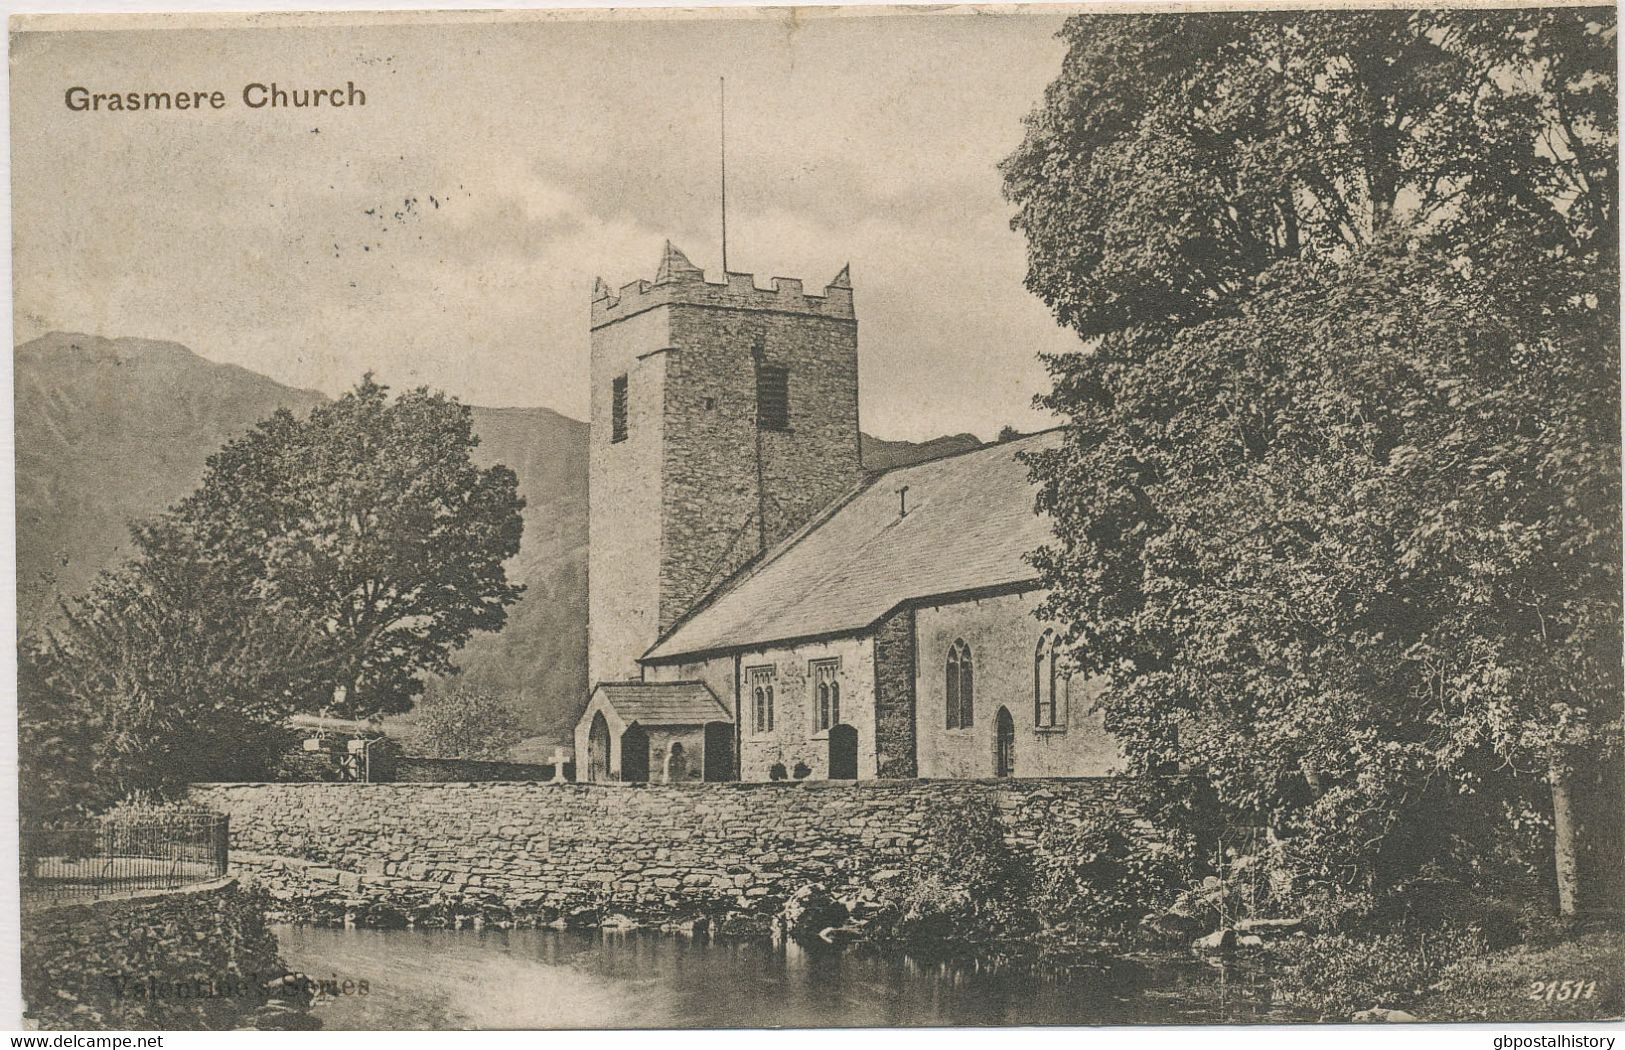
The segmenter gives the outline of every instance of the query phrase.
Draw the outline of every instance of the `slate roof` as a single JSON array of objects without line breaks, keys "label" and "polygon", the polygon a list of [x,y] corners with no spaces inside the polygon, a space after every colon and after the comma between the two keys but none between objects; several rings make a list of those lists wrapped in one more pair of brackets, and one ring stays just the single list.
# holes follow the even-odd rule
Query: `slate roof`
[{"label": "slate roof", "polygon": [[608,702],[626,722],[637,722],[643,725],[695,725],[713,721],[732,721],[732,717],[706,683],[695,681],[663,682],[600,682],[594,690],[606,692]]},{"label": "slate roof", "polygon": [[[1037,581],[1023,555],[1053,539],[1049,521],[1034,510],[1035,489],[1017,452],[1058,447],[1063,432],[1053,430],[881,473],[766,554],[645,653],[643,660],[663,663],[679,657],[861,630],[909,600]],[[900,517],[898,489],[907,486],[908,513]]]}]

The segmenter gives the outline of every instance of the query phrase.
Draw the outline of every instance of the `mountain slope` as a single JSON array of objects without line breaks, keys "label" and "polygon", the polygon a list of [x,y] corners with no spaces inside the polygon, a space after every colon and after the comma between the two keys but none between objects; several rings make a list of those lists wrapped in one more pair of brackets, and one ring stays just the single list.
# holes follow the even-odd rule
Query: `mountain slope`
[{"label": "mountain slope", "polygon": [[51,592],[80,593],[101,568],[129,556],[128,522],[155,514],[193,489],[202,477],[206,457],[227,440],[282,406],[302,413],[323,399],[319,393],[289,388],[248,370],[207,361],[175,343],[52,333],[15,348],[14,364],[19,622],[23,627],[51,606]]},{"label": "mountain slope", "polygon": [[509,610],[507,627],[495,634],[476,634],[456,658],[464,681],[516,698],[530,730],[555,737],[573,726],[587,700],[587,424],[542,408],[474,408],[474,424],[481,441],[473,456],[482,466],[505,464],[515,471],[526,504],[521,552],[507,565],[509,577],[526,585],[526,591]]},{"label": "mountain slope", "polygon": [[919,443],[904,441],[889,441],[860,433],[860,454],[866,471],[878,472],[957,454],[980,447],[983,443],[974,434],[962,433],[940,437]]},{"label": "mountain slope", "polygon": [[[174,343],[53,333],[15,348],[19,626],[24,629],[50,615],[56,593],[80,594],[99,571],[129,556],[128,523],[160,512],[196,488],[209,454],[282,406],[301,414],[326,399],[320,393],[287,387],[247,369],[211,362]],[[456,657],[465,681],[521,698],[519,706],[533,732],[556,736],[569,731],[586,700],[588,425],[544,408],[475,408],[474,424],[481,441],[473,456],[481,465],[504,464],[515,470],[526,505],[521,552],[508,564],[509,577],[527,586],[502,632],[476,635]],[[866,467],[875,471],[952,453],[980,444],[967,433],[918,444],[860,437]]]}]

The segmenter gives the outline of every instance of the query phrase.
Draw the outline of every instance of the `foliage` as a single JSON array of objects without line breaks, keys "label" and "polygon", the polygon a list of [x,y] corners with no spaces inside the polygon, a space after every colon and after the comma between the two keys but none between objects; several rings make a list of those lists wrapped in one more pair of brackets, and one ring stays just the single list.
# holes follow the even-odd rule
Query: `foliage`
[{"label": "foliage", "polygon": [[1204,930],[1235,928],[1242,919],[1296,917],[1309,914],[1304,899],[1293,891],[1293,880],[1289,871],[1283,867],[1278,849],[1270,846],[1250,850],[1221,844],[1211,855],[1202,857],[1203,864],[1193,866],[1206,873],[1188,882],[1180,891],[1169,911],[1196,919]]},{"label": "foliage", "polygon": [[1036,912],[1045,926],[1057,930],[1110,934],[1119,933],[1171,903],[1180,887],[1190,881],[1190,851],[1137,834],[1121,814],[1114,812],[1094,813],[1075,823],[1054,825],[1040,837],[1034,895]]},{"label": "foliage", "polygon": [[184,798],[171,798],[142,791],[135,791],[112,806],[99,816],[125,825],[136,824],[153,824],[168,825],[217,815],[215,811],[200,806]]},{"label": "foliage", "polygon": [[1336,260],[1399,220],[1438,242],[1470,247],[1495,220],[1596,260],[1610,251],[1616,215],[1614,13],[1600,8],[1487,12],[1441,10],[1077,16],[1059,34],[1069,47],[1061,72],[1029,119],[1025,142],[1003,165],[1008,194],[1020,208],[1012,224],[1029,240],[1029,287],[1086,338],[1145,328],[1181,328],[1223,314],[1251,293],[1251,281],[1283,260]]},{"label": "foliage", "polygon": [[99,800],[86,790],[94,760],[91,749],[97,738],[69,695],[53,681],[36,640],[23,638],[18,649],[18,818],[25,824],[68,818],[89,810]]},{"label": "foliage", "polygon": [[986,945],[1034,928],[1030,899],[1033,881],[1028,856],[1007,843],[995,803],[988,801],[954,814],[933,812],[922,831],[924,843],[911,857],[892,908],[891,929],[877,934],[880,938],[917,946]]},{"label": "foliage", "polygon": [[1297,885],[1330,899],[1379,899],[1431,863],[1473,864],[1488,854],[1507,813],[1537,811],[1547,775],[1618,750],[1621,668],[1616,101],[1611,10],[1546,9],[1073,17],[1062,31],[1070,52],[1003,171],[1029,251],[1028,285],[1090,344],[1048,361],[1055,387],[1039,403],[1072,423],[1060,448],[1029,459],[1057,539],[1032,558],[1051,594],[1040,615],[1068,625],[1067,643],[1080,670],[1109,676],[1105,717],[1141,773],[1184,760],[1207,774],[1225,816],[1265,822],[1280,833]]},{"label": "foliage", "polygon": [[1274,986],[1285,1003],[1329,1019],[1345,1019],[1357,1010],[1407,1005],[1437,980],[1447,965],[1465,957],[1482,956],[1487,949],[1477,931],[1456,929],[1354,935],[1339,933],[1285,940],[1272,949],[1282,961],[1281,977]]},{"label": "foliage", "polygon": [[464,685],[432,691],[417,706],[418,717],[412,741],[418,752],[428,757],[449,758],[495,759],[504,757],[512,746],[524,738],[526,734],[522,721],[510,703],[490,690]]},{"label": "foliage", "polygon": [[299,421],[283,410],[211,457],[202,487],[170,511],[133,529],[138,553],[127,565],[102,573],[86,596],[65,605],[59,623],[23,643],[20,654],[19,715],[23,813],[34,820],[101,808],[134,792],[164,793],[190,781],[260,776],[286,743],[281,727],[290,713],[334,705],[349,715],[402,709],[419,690],[422,673],[451,671],[449,654],[476,629],[497,629],[520,589],[506,583],[501,562],[517,550],[521,526],[513,473],[501,467],[478,471],[468,457],[475,442],[466,408],[420,389],[386,404],[384,389],[367,378],[347,396]]},{"label": "foliage", "polygon": [[[1488,955],[1471,955],[1449,962],[1414,1006],[1414,1013],[1429,1021],[1496,1022],[1532,1021],[1553,1023],[1567,1021],[1617,1019],[1625,1009],[1625,988],[1616,977],[1625,970],[1625,935],[1617,929],[1597,929],[1516,947]],[[1596,981],[1588,993],[1585,984]]]},{"label": "foliage", "polygon": [[212,564],[172,560],[153,553],[100,577],[86,596],[65,606],[59,623],[46,633],[24,641],[19,650],[19,725],[20,797],[24,819],[46,819],[95,810],[136,792],[163,793],[189,781],[247,778],[261,774],[287,742],[281,726],[296,697],[310,688],[306,672],[320,643],[319,636],[284,604],[229,590]]},{"label": "foliage", "polygon": [[522,527],[516,477],[507,467],[476,468],[469,454],[478,443],[467,406],[425,389],[410,390],[391,401],[369,374],[342,399],[314,408],[304,420],[283,409],[211,457],[202,486],[154,524],[136,529],[136,541],[145,555],[186,561],[214,560],[239,590],[258,590],[320,627],[324,637],[319,662],[321,687],[310,703],[349,718],[406,710],[423,688],[423,675],[455,671],[450,656],[476,631],[498,631],[523,588],[507,582],[503,563],[518,552]]}]

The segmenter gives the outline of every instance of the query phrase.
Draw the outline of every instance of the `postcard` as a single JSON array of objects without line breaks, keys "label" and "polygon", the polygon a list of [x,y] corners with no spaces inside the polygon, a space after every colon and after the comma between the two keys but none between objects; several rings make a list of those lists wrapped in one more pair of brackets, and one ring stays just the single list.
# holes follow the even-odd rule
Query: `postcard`
[{"label": "postcard", "polygon": [[22,994],[35,1030],[670,1029],[1604,1021],[1622,1010],[1622,639],[1617,14],[1615,8],[1005,6],[16,15],[10,24]]}]

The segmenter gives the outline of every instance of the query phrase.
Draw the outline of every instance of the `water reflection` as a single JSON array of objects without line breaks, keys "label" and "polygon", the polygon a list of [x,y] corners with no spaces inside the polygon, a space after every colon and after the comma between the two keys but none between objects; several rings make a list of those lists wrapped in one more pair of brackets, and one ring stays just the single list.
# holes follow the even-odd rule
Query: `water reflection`
[{"label": "water reflection", "polygon": [[1236,973],[1190,958],[1148,960],[1106,959],[1059,974],[1036,974],[1017,968],[934,963],[848,951],[806,949],[796,944],[718,943],[648,931],[468,930],[345,930],[284,926],[275,930],[289,965],[319,980],[366,982],[366,994],[342,995],[320,1001],[315,1012],[331,1029],[757,1027],[1186,1023],[1265,1019],[1263,985],[1254,973]]}]

